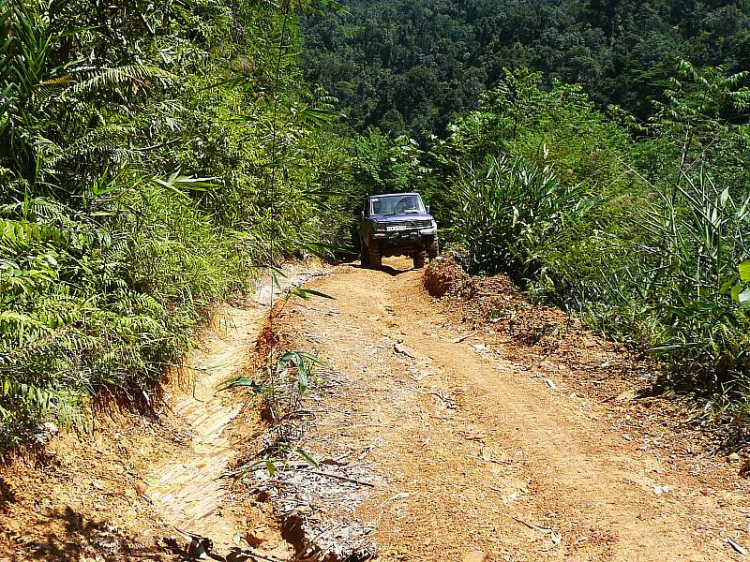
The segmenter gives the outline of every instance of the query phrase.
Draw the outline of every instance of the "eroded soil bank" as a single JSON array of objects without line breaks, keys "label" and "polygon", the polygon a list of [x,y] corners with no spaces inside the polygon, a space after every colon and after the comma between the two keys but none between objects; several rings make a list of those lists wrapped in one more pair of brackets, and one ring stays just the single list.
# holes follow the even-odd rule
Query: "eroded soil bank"
[{"label": "eroded soil bank", "polygon": [[245,441],[258,430],[247,422],[257,423],[257,416],[244,416],[240,423],[236,418],[243,409],[252,409],[247,396],[220,391],[228,380],[253,370],[257,338],[267,321],[270,306],[288,289],[314,277],[327,274],[328,267],[314,263],[288,263],[273,284],[270,278],[259,279],[255,294],[217,307],[209,324],[197,336],[198,343],[179,366],[170,371],[163,385],[151,396],[144,394],[132,398],[143,402],[143,415],[108,400],[98,407],[91,426],[78,434],[62,431],[51,436],[44,450],[8,462],[0,468],[0,561],[48,560],[57,561],[183,560],[201,556],[201,539],[210,539],[211,557],[246,559],[241,549],[250,547],[244,539],[246,528],[268,530],[262,551],[275,558],[294,555],[290,545],[282,538],[274,517],[264,506],[247,505],[245,498],[234,493],[230,465],[239,455]]}]

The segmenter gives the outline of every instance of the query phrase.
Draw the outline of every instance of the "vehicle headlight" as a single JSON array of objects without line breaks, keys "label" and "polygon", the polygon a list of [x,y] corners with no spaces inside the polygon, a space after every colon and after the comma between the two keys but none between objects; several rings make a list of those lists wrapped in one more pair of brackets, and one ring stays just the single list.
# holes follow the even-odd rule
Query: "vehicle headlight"
[{"label": "vehicle headlight", "polygon": [[375,232],[386,232],[387,230],[387,224],[385,223],[375,223],[374,228]]}]

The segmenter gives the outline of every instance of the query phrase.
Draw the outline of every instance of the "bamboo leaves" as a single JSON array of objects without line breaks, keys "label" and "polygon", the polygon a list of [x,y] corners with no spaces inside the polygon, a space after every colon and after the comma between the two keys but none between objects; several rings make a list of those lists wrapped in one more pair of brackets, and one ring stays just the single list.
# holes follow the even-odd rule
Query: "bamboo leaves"
[{"label": "bamboo leaves", "polygon": [[746,306],[750,305],[750,260],[747,260],[739,264],[738,268],[738,278],[725,284],[723,291],[724,293],[728,288],[730,291],[731,297],[741,305]]},{"label": "bamboo leaves", "polygon": [[[322,185],[325,171],[318,161],[321,145],[336,163],[344,159],[345,145],[326,146],[323,134],[333,116],[331,99],[299,82],[294,51],[287,52],[280,76],[271,76],[264,70],[274,66],[279,50],[268,40],[277,36],[283,16],[270,6],[215,1],[145,4],[131,0],[106,4],[72,0],[0,0],[0,386],[0,450],[30,436],[36,423],[48,416],[68,417],[91,394],[110,387],[132,391],[149,387],[191,344],[192,331],[215,300],[248,288],[251,267],[320,240],[320,211],[328,196],[304,197]],[[287,357],[287,371],[296,373],[295,389],[308,387],[312,370],[309,357]],[[265,386],[241,379],[233,384],[265,392]],[[235,80],[232,70],[240,67],[248,80]],[[278,172],[274,189],[267,189],[275,168]],[[33,386],[55,397],[44,401]]]}]

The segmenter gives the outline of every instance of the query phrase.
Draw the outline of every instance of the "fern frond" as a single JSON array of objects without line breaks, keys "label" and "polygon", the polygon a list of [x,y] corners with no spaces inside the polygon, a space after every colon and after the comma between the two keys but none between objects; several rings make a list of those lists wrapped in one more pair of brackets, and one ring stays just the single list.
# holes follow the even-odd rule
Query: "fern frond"
[{"label": "fern frond", "polygon": [[58,155],[49,159],[48,166],[53,169],[61,163],[86,156],[96,155],[100,156],[106,155],[118,161],[126,160],[135,156],[135,152],[121,146],[133,132],[133,128],[116,125],[108,125],[91,130]]},{"label": "fern frond", "polygon": [[154,66],[148,65],[135,64],[113,68],[109,68],[92,75],[88,78],[75,84],[69,91],[75,95],[87,93],[100,88],[121,86],[126,84],[137,85],[146,88],[148,80],[156,79],[160,80],[165,84],[176,82],[178,78],[176,75]]}]

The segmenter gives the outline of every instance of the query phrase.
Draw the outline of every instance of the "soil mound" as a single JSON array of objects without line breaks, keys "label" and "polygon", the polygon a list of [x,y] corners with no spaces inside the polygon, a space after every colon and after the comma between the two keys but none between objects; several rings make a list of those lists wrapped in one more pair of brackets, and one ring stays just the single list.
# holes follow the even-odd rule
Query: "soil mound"
[{"label": "soil mound", "polygon": [[473,281],[466,271],[452,258],[448,256],[440,256],[429,264],[425,270],[423,279],[424,285],[430,295],[436,297],[441,297],[447,295],[469,297],[476,293],[476,287]]}]

